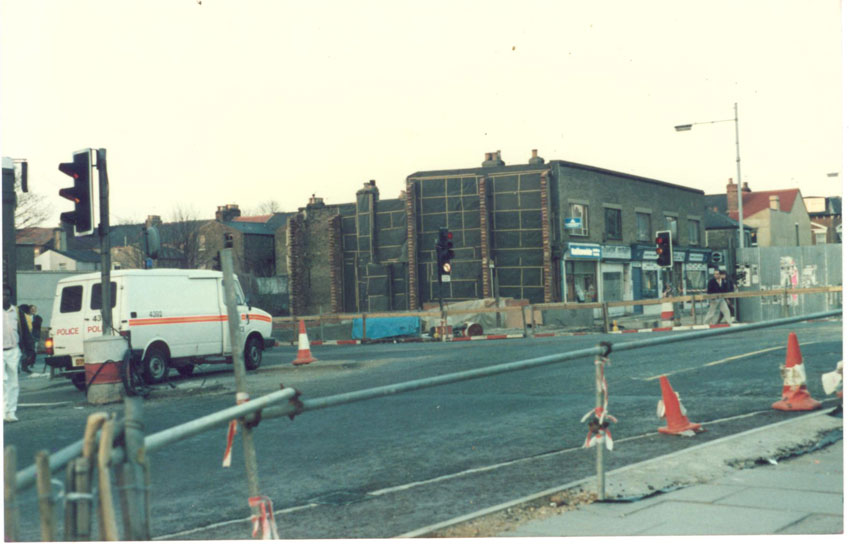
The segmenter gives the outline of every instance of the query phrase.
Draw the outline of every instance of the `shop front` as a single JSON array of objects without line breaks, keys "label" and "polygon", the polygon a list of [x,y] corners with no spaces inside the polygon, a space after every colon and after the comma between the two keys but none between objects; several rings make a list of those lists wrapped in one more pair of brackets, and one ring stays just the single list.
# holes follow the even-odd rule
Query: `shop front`
[{"label": "shop front", "polygon": [[602,245],[589,243],[568,243],[563,254],[562,281],[562,290],[566,302],[574,302],[585,303],[598,301],[600,268],[602,253]]},{"label": "shop front", "polygon": [[[629,267],[632,257],[632,252],[630,246],[618,245],[602,245],[602,260],[600,269],[602,281],[601,300],[607,302],[632,300],[629,285],[630,280],[629,273]],[[609,315],[618,316],[631,313],[631,309],[623,306],[609,307]]]},{"label": "shop front", "polygon": [[685,294],[697,294],[706,292],[708,279],[708,266],[711,259],[712,250],[706,249],[695,249],[693,248],[688,250],[687,260],[684,266]]}]

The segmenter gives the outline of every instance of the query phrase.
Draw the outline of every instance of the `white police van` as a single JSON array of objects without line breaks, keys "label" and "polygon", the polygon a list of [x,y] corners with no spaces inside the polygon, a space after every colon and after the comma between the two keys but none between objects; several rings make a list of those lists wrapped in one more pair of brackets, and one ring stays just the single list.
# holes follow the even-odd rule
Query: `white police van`
[{"label": "white police van", "polygon": [[[147,383],[156,383],[166,379],[170,366],[185,376],[191,375],[195,364],[218,358],[225,362],[231,353],[228,319],[223,286],[222,272],[206,270],[152,269],[129,269],[110,271],[113,330],[128,339],[132,351],[142,363],[142,373]],[[57,284],[51,321],[51,337],[46,343],[48,350],[47,362],[53,375],[68,376],[78,388],[85,389],[83,340],[102,335],[101,322],[102,293],[100,271],[62,279]],[[260,367],[263,350],[275,344],[271,335],[272,321],[269,313],[248,305],[238,280],[234,277],[238,310],[245,340],[244,355],[246,369],[252,370]]]}]

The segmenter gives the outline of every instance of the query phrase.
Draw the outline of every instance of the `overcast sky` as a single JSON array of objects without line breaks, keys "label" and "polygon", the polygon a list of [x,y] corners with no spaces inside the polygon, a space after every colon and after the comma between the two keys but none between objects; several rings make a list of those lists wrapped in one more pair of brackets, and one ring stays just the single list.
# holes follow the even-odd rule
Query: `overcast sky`
[{"label": "overcast sky", "polygon": [[742,175],[753,190],[800,188],[805,196],[837,196],[842,186],[841,0],[619,1],[360,1],[142,0],[3,0],[0,4],[0,145],[3,156],[29,159],[31,190],[47,195],[54,212],[50,227],[71,204],[56,194],[70,180],[56,169],[81,147],[107,148],[113,222],[157,214],[168,220],[177,204],[193,207],[200,217],[212,217],[217,205],[235,203],[247,211],[273,199],[287,212],[305,205],[313,192],[329,203],[351,202],[363,183],[374,178],[384,198],[394,198],[404,189],[406,176],[420,170],[479,167],[485,152],[500,150],[507,164],[526,163],[534,147],[547,160],[566,160],[658,179],[714,193],[724,193],[727,178],[735,178],[735,122],[698,125],[689,132],[675,133],[674,124],[732,119],[738,102]]}]

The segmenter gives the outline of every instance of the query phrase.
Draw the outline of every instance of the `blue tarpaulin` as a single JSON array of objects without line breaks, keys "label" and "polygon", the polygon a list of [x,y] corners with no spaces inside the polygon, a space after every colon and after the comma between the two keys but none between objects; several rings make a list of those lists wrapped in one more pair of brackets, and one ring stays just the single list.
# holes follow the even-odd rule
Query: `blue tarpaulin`
[{"label": "blue tarpaulin", "polygon": [[[420,334],[421,326],[419,317],[378,317],[366,319],[366,339],[375,339],[388,338],[402,336],[416,336]],[[363,339],[363,318],[355,318],[352,322],[352,339],[359,340]]]}]

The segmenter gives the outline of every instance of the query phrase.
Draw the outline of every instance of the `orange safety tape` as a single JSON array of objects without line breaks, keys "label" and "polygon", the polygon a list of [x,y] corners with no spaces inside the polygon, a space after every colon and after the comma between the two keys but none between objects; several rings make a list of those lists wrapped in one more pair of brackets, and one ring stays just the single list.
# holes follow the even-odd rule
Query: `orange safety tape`
[{"label": "orange safety tape", "polygon": [[[238,421],[234,419],[229,422],[228,429],[226,447],[222,464],[223,467],[230,467],[231,463],[233,442],[238,429]],[[251,399],[248,394],[243,392],[238,392],[236,396],[236,405],[247,402]]]},{"label": "orange safety tape", "polygon": [[270,498],[266,496],[249,497],[249,506],[252,508],[259,507],[260,515],[253,515],[251,519],[253,526],[252,537],[256,537],[258,532],[262,530],[262,540],[278,539],[280,538],[277,531],[272,502]]}]

